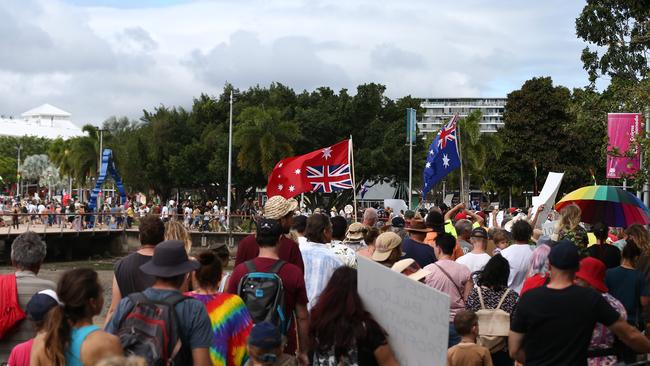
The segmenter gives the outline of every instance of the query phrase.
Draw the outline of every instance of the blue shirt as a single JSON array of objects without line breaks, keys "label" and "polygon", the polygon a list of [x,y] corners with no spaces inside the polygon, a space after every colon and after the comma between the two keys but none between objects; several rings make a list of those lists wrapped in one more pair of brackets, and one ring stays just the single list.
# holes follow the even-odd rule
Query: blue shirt
[{"label": "blue shirt", "polygon": [[[205,348],[210,348],[212,337],[211,322],[204,306],[201,302],[193,298],[189,298],[176,305],[176,309],[182,338],[184,342],[189,342],[190,349]],[[120,302],[110,321],[106,326],[105,332],[117,334],[121,320],[131,311],[134,305],[128,297],[124,297]],[[160,301],[180,291],[148,288],[142,292],[149,300]]]},{"label": "blue shirt", "polygon": [[609,293],[623,304],[628,314],[628,322],[632,324],[636,325],[639,318],[640,310],[640,296],[648,296],[648,292],[643,273],[639,271],[619,266],[606,271],[605,283],[609,290]]},{"label": "blue shirt", "polygon": [[423,243],[418,242],[410,238],[407,238],[402,241],[402,247],[405,254],[403,258],[411,258],[415,260],[418,265],[422,268],[432,263],[436,262],[436,258],[434,249],[430,245]]},{"label": "blue shirt", "polygon": [[83,366],[81,359],[81,348],[83,343],[89,334],[95,331],[101,329],[94,325],[90,325],[77,328],[72,328],[71,335],[70,343],[68,348],[65,352],[66,366]]}]

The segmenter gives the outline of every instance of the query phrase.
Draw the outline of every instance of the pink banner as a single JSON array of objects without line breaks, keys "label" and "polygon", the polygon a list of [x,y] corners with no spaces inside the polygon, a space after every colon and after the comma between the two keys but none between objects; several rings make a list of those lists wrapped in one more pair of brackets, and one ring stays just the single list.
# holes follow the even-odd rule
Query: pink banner
[{"label": "pink banner", "polygon": [[[640,113],[608,113],[608,152],[617,149],[620,155],[625,155],[631,149],[635,147],[632,143],[641,129],[641,125],[642,117]],[[635,173],[639,170],[640,164],[640,151],[637,150],[635,155],[631,158],[626,156],[618,157],[607,155],[607,178],[619,178],[625,175],[630,175]]]}]

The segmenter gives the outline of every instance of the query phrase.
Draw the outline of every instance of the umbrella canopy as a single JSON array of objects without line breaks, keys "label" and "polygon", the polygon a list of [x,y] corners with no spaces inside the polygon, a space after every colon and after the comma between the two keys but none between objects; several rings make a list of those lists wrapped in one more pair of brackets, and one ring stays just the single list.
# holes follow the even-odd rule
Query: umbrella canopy
[{"label": "umbrella canopy", "polygon": [[650,224],[650,210],[633,194],[617,187],[607,186],[587,186],[578,189],[564,196],[555,206],[556,210],[559,211],[564,207],[571,204],[577,204],[581,209],[582,212],[581,221],[592,224],[601,222],[606,225],[616,227],[626,227],[632,224]]}]

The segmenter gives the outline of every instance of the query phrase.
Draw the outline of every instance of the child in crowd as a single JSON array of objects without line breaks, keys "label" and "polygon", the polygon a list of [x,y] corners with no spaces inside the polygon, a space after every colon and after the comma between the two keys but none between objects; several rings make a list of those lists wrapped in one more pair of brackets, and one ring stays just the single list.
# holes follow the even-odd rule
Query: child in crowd
[{"label": "child in crowd", "polygon": [[249,335],[247,348],[249,359],[245,366],[297,366],[296,359],[287,354],[284,354],[282,350],[283,348],[282,336],[278,328],[270,322],[262,322],[254,325]]},{"label": "child in crowd", "polygon": [[461,337],[460,343],[452,347],[448,350],[447,361],[447,366],[493,366],[490,353],[487,348],[476,344],[476,340],[478,336],[478,317],[474,312],[466,310],[460,310],[454,318],[454,325],[457,332]]},{"label": "child in crowd", "polygon": [[[55,291],[48,289],[34,294],[27,304],[26,307],[26,313],[27,317],[32,323],[37,333],[42,331],[46,318],[47,313],[54,307],[59,305],[58,297]],[[34,339],[31,339],[14,347],[9,357],[8,364],[12,366],[30,366],[30,355]]]}]

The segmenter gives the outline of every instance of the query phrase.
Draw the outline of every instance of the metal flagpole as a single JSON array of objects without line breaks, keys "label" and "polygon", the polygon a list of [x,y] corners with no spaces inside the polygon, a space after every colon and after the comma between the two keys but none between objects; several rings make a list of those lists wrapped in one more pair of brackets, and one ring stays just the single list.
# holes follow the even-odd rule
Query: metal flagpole
[{"label": "metal flagpole", "polygon": [[232,129],[233,107],[233,93],[231,89],[230,95],[230,99],[229,106],[230,104],[229,121],[229,134],[228,157],[228,170],[227,193],[227,222],[229,234],[229,242],[232,238],[231,221],[231,192],[232,182],[231,178],[232,170]]},{"label": "metal flagpole", "polygon": [[349,157],[349,162],[351,166],[352,179],[353,195],[353,211],[354,221],[352,222],[357,222],[357,201],[356,194],[357,196],[356,188],[356,184],[354,164],[353,143],[352,135],[350,135],[349,144],[349,149],[348,153]]},{"label": "metal flagpole", "polygon": [[408,198],[408,202],[409,210],[412,209],[412,171],[413,149],[413,128],[412,124],[415,123],[413,113],[416,110],[412,109],[409,109],[408,118],[408,124],[409,122],[408,128],[409,150],[409,173]]},{"label": "metal flagpole", "polygon": [[466,202],[465,199],[466,199],[464,189],[464,177],[463,164],[461,144],[460,127],[458,118],[454,118],[457,119],[456,124],[456,130],[457,150],[460,162],[460,202]]}]

